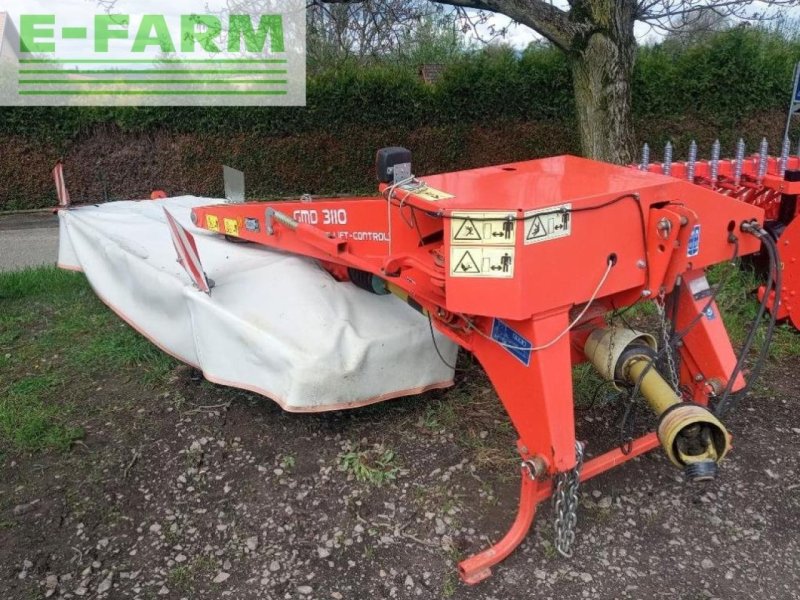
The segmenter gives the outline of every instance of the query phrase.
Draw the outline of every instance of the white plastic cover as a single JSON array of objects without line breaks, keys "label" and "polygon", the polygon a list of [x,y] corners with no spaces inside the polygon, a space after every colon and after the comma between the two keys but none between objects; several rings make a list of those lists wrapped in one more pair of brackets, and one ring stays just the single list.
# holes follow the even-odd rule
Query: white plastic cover
[{"label": "white plastic cover", "polygon": [[[378,296],[337,281],[313,261],[249,244],[235,244],[190,224],[191,207],[223,202],[219,200],[186,196],[163,200],[125,201],[60,211],[59,267],[83,271],[99,297],[127,322],[164,351],[200,369],[209,381],[257,392],[278,402],[286,411],[309,412],[349,408],[451,385],[454,373],[436,354],[427,319],[394,296]],[[197,290],[178,262],[165,219],[163,206],[194,235],[204,269],[215,285],[209,296]],[[436,332],[436,344],[449,365],[456,362],[457,346]]]}]

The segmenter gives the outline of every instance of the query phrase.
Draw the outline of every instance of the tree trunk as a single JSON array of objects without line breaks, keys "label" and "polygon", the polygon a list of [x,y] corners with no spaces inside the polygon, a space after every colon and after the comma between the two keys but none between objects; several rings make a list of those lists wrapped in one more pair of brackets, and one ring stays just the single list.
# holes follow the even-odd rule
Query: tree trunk
[{"label": "tree trunk", "polygon": [[583,156],[620,164],[632,163],[635,158],[633,125],[631,115],[631,82],[633,59],[626,56],[635,50],[634,41],[629,48],[623,47],[602,33],[594,33],[588,41],[584,50],[572,56],[572,71],[579,130]]},{"label": "tree trunk", "polygon": [[585,3],[591,7],[584,16],[590,27],[587,34],[575,36],[568,52],[571,62],[577,115],[583,155],[588,157],[619,164],[631,163],[635,160],[634,134],[631,113],[631,82],[636,50],[636,42],[633,32],[633,18],[629,11],[630,4],[626,2],[607,2],[603,0],[594,0]]}]

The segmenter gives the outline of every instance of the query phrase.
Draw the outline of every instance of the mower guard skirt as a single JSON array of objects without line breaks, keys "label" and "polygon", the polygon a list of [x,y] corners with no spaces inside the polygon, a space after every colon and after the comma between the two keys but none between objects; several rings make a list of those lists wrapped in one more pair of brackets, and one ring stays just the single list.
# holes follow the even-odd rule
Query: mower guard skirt
[{"label": "mower guard skirt", "polygon": [[[115,202],[60,211],[59,267],[83,271],[99,297],[116,313],[165,352],[201,370],[209,381],[253,391],[272,399],[289,412],[312,412],[350,408],[453,384],[453,371],[437,356],[427,318],[393,296],[374,296],[349,282],[339,283],[313,261],[252,245],[235,244],[191,225],[189,209],[222,201],[188,196],[163,200]],[[203,268],[214,285],[209,296],[199,291],[178,262],[164,214],[164,207],[195,237]],[[457,346],[436,330],[436,343],[444,359],[451,365],[456,361]]]}]

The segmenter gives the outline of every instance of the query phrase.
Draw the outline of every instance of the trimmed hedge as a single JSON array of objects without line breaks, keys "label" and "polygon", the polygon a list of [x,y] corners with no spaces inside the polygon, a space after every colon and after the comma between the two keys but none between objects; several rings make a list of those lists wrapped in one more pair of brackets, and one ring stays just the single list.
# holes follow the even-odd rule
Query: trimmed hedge
[{"label": "trimmed hedge", "polygon": [[[467,55],[450,64],[436,86],[425,85],[409,68],[382,66],[365,68],[347,67],[309,79],[306,107],[286,108],[239,107],[9,108],[0,109],[0,209],[43,207],[54,202],[50,170],[57,157],[65,157],[67,182],[76,201],[140,197],[157,187],[175,193],[221,194],[220,162],[245,170],[250,191],[258,196],[309,193],[359,193],[373,190],[371,165],[376,147],[393,144],[407,145],[414,151],[419,172],[431,172],[578,151],[570,74],[564,54],[545,46],[534,46],[520,54],[498,47]],[[757,29],[738,28],[709,37],[688,48],[671,42],[640,49],[633,82],[634,114],[639,139],[650,142],[657,157],[660,144],[671,138],[680,157],[692,136],[704,147],[718,136],[729,153],[736,138],[744,134],[753,149],[763,134],[777,145],[790,92],[793,63],[800,58],[800,42]]]}]

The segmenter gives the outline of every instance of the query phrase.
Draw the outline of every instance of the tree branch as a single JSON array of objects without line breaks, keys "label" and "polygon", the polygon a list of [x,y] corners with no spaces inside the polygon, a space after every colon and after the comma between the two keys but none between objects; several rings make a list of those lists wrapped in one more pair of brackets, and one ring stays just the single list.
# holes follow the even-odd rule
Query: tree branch
[{"label": "tree branch", "polygon": [[[472,9],[504,14],[513,20],[534,30],[562,49],[568,49],[575,35],[585,29],[584,25],[570,21],[568,13],[545,0],[432,0],[438,4],[442,4],[464,9]],[[327,3],[349,3],[355,0],[321,0]]]}]

